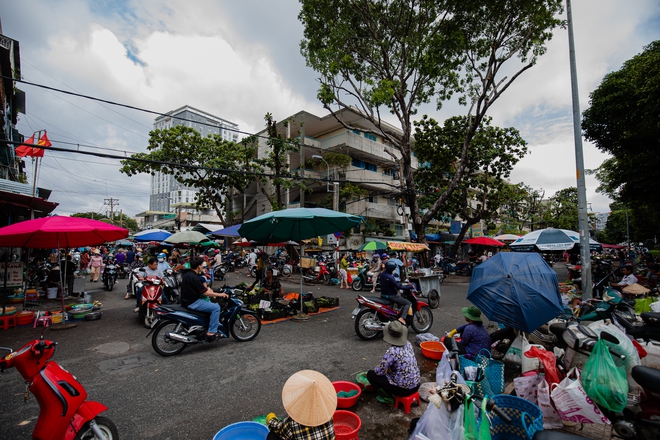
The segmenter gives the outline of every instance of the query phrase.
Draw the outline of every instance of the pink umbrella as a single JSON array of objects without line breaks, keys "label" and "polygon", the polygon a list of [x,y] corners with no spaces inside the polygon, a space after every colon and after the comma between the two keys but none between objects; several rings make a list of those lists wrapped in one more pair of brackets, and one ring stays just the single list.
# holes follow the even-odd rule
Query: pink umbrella
[{"label": "pink umbrella", "polygon": [[489,237],[476,237],[463,241],[463,243],[468,244],[476,245],[491,246],[501,247],[507,245],[504,243]]},{"label": "pink umbrella", "polygon": [[36,248],[48,249],[61,248],[72,248],[97,245],[122,239],[128,236],[128,229],[118,227],[100,221],[83,218],[59,216],[53,216],[20,222],[0,229],[0,245],[7,247]]}]

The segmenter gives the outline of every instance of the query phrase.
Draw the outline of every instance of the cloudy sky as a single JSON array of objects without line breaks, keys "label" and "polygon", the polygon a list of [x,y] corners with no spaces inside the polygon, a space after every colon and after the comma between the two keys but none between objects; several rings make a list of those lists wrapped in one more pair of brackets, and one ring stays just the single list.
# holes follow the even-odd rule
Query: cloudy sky
[{"label": "cloudy sky", "polygon": [[[278,121],[303,109],[319,115],[326,114],[316,100],[317,74],[307,67],[298,50],[303,28],[297,18],[299,6],[298,0],[188,0],[23,0],[3,3],[0,13],[3,34],[20,42],[22,76],[24,80],[164,113],[187,104],[239,124],[242,131],[255,132],[263,128],[263,116],[270,111]],[[547,198],[560,189],[576,185],[567,31],[558,30],[539,64],[524,74],[498,101],[490,112],[496,125],[517,127],[530,145],[530,153],[517,166],[511,179],[544,190]],[[34,131],[45,129],[55,146],[121,154],[145,151],[154,115],[91,101],[21,84],[27,95],[27,115],[20,115],[19,131],[27,137]],[[599,85],[604,75],[620,68],[623,62],[642,51],[644,46],[660,37],[660,2],[649,0],[573,0],[573,8],[581,110],[588,108],[589,94]],[[131,216],[148,208],[149,180],[147,176],[126,177],[118,172],[118,161],[47,151],[39,173],[38,185],[53,190],[51,200],[61,203],[55,212],[64,215],[87,211],[104,212],[104,199],[119,199],[118,209]],[[594,212],[607,212],[609,201],[595,192],[597,182],[587,176],[588,201]],[[586,169],[596,168],[605,157],[585,141],[584,156]],[[465,108],[448,105],[440,113],[429,107],[422,110],[438,119],[467,112]]]}]

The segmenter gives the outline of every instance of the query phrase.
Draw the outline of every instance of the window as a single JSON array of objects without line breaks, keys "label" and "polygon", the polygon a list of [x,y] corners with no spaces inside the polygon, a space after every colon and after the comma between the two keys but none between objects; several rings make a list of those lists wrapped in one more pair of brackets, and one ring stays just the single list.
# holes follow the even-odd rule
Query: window
[{"label": "window", "polygon": [[377,165],[368,162],[353,158],[352,161],[352,166],[370,171],[375,172],[377,172]]},{"label": "window", "polygon": [[376,142],[377,140],[376,136],[370,133],[364,133],[364,136],[365,138],[370,140]]},{"label": "window", "polygon": [[359,130],[354,130],[356,129],[352,130],[353,133],[359,136],[361,133]]},{"label": "window", "polygon": [[394,224],[394,229],[396,237],[397,236],[402,236],[404,235],[403,226],[404,225],[398,224]]}]

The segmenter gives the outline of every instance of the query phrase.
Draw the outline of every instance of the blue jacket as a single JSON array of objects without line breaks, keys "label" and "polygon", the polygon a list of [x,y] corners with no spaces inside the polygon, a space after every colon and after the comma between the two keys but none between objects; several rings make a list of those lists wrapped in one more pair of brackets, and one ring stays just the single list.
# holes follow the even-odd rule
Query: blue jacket
[{"label": "blue jacket", "polygon": [[396,296],[399,289],[406,290],[412,290],[413,286],[411,285],[401,285],[395,278],[392,274],[386,272],[380,273],[381,292],[381,296]]}]

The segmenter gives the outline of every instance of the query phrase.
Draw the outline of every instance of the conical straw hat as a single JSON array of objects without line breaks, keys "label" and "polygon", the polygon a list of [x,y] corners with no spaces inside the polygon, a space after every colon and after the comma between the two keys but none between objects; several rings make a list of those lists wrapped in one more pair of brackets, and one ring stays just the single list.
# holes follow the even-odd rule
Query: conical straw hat
[{"label": "conical straw hat", "polygon": [[332,418],[337,406],[337,395],[334,387],[327,377],[317,371],[309,370],[302,370],[292,375],[285,384],[282,391],[282,402],[287,413],[293,420],[302,425],[310,427],[318,426],[327,422]]}]

